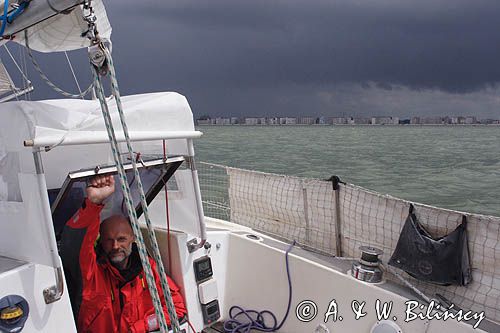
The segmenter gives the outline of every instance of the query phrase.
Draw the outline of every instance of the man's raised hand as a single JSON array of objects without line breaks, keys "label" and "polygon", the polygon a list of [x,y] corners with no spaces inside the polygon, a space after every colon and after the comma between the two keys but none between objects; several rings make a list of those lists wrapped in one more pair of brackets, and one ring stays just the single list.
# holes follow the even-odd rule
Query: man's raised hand
[{"label": "man's raised hand", "polygon": [[94,204],[102,204],[102,202],[112,194],[114,193],[115,187],[115,181],[113,175],[108,175],[106,176],[96,176],[91,178],[86,189],[87,198]]}]

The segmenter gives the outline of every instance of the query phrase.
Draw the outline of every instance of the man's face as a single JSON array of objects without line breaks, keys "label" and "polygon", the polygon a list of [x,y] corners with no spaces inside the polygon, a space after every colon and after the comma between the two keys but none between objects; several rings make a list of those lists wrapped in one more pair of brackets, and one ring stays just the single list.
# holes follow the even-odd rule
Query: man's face
[{"label": "man's face", "polygon": [[132,230],[127,220],[122,216],[113,216],[104,221],[101,227],[101,235],[100,242],[104,251],[111,263],[117,266],[121,269],[125,268],[128,262],[128,259],[132,251],[132,245],[134,238]]}]

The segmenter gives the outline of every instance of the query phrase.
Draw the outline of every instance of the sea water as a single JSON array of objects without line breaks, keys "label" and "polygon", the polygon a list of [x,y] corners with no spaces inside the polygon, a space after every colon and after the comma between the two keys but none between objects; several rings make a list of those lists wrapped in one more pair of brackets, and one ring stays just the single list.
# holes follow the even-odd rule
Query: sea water
[{"label": "sea water", "polygon": [[500,216],[500,127],[496,126],[330,126],[312,125],[308,126],[201,126],[197,128],[205,134],[194,142],[198,160],[253,170],[298,176],[325,179],[335,174],[344,181],[386,194],[408,200],[461,211]]}]

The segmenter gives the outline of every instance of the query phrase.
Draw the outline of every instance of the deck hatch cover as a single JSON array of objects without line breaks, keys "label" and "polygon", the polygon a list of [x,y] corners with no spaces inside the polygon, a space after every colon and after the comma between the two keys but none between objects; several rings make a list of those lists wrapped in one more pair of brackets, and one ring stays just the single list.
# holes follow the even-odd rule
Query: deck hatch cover
[{"label": "deck hatch cover", "polygon": [[[115,184],[119,184],[116,166],[104,166],[90,169],[85,169],[69,173],[60,189],[53,190],[49,190],[49,195],[51,198],[51,210],[53,215],[54,225],[57,235],[62,229],[67,220],[80,208],[85,196],[85,189],[88,179],[96,175],[108,175],[110,174],[115,176]],[[159,158],[138,162],[137,164],[145,192],[146,198],[148,205],[164,187],[175,172],[184,161],[184,157],[180,156],[166,158],[166,160]],[[105,207],[101,216],[103,219],[114,214],[118,214],[127,215],[122,191],[120,186],[115,186],[115,192],[105,203]],[[138,193],[133,170],[131,163],[126,163],[124,166],[134,202],[137,217],[141,216],[143,212]]]}]

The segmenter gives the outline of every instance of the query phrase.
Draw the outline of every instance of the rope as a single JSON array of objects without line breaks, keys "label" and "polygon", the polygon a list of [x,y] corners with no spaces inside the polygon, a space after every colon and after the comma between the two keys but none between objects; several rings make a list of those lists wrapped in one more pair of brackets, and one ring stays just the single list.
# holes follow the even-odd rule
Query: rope
[{"label": "rope", "polygon": [[[132,148],[130,144],[130,139],[121,102],[120,94],[112,57],[105,46],[99,41],[97,29],[95,23],[95,16],[90,1],[86,1],[84,8],[89,11],[88,15],[83,17],[88,24],[89,28],[86,34],[96,46],[99,44],[106,60],[102,63],[95,58],[96,54],[91,55],[89,50],[89,57],[94,78],[95,91],[101,105],[101,109],[108,134],[114,161],[117,167],[118,173],[123,194],[126,199],[127,209],[131,224],[138,244],[139,254],[148,285],[149,291],[159,325],[161,333],[168,333],[168,328],[160,299],[144,242],[135,210],[133,206],[133,200],[127,180],[127,176],[123,167],[114,129],[100,76],[108,74],[104,67],[108,68],[111,79],[111,87],[116,103],[120,120],[127,145],[129,155],[137,182],[144,215],[148,229],[148,234],[153,247],[154,259],[159,269],[160,279],[167,306],[167,309],[174,333],[180,332],[179,322],[172,299],[165,274],[165,270],[160,257],[160,253],[148,213],[147,205],[141,180],[134,157]],[[99,63],[99,65],[94,65],[94,63]]]},{"label": "rope", "polygon": [[[29,3],[28,1],[23,1],[22,3],[18,4],[18,6],[13,13],[9,14],[7,18],[7,23],[11,23],[22,13]],[[8,2],[7,0],[6,2]],[[3,33],[2,34],[3,36]]]},{"label": "rope", "polygon": [[[80,95],[82,95],[81,87],[80,86],[73,68],[72,64],[66,51],[64,51],[65,56],[67,60],[69,66],[74,79]],[[83,98],[85,97],[81,96],[82,99],[85,99]]]},{"label": "rope", "polygon": [[[24,48],[22,48],[19,44],[20,57],[22,60],[22,67],[24,72],[27,73],[28,73],[28,69],[26,57],[26,52]],[[31,100],[31,92],[29,91],[25,96],[25,100]],[[30,81],[26,81],[24,82],[23,83],[23,87],[28,87],[32,84],[31,83]]]},{"label": "rope", "polygon": [[127,210],[136,239],[141,262],[144,270],[148,286],[159,324],[161,332],[164,333],[168,332],[168,328],[166,322],[158,292],[156,286],[154,276],[149,262],[145,244],[137,219],[136,213],[133,207],[130,190],[128,184],[125,170],[121,161],[116,138],[109,111],[103,91],[102,83],[100,78],[97,74],[96,69],[95,78],[96,93],[101,105],[103,116],[107,130],[113,156],[117,168],[122,191],[124,194]]},{"label": "rope", "polygon": [[112,90],[116,103],[129,154],[136,179],[137,185],[139,192],[141,204],[148,231],[150,241],[153,248],[153,257],[159,270],[161,285],[165,298],[174,333],[180,332],[180,328],[167,279],[159,248],[154,231],[154,228],[149,217],[148,206],[146,199],[144,190],[139,172],[134,157],[124,113],[121,101],[118,84],[112,58],[108,50],[104,46],[104,51],[108,63]]},{"label": "rope", "polygon": [[5,29],[7,25],[8,19],[8,13],[9,1],[7,0],[5,0],[4,5],[4,11],[2,17],[1,15],[2,20],[2,24],[0,28],[0,37],[2,37],[4,33]]},{"label": "rope", "polygon": [[93,89],[94,85],[92,82],[87,89],[79,94],[75,94],[69,93],[56,86],[43,72],[40,66],[34,57],[29,46],[28,35],[28,29],[26,29],[24,34],[25,38],[25,45],[28,51],[28,54],[32,62],[34,67],[44,81],[53,89],[57,92],[67,97],[74,98],[82,98],[88,94]]},{"label": "rope", "polygon": [[8,54],[15,65],[21,74],[23,78],[26,82],[30,83],[30,81],[18,64],[8,48],[6,44],[3,45]]},{"label": "rope", "polygon": [[[289,289],[289,293],[287,309],[285,315],[278,325],[276,317],[270,310],[257,311],[255,310],[246,310],[238,306],[232,306],[229,311],[229,316],[231,318],[224,323],[224,331],[227,333],[248,333],[252,330],[255,330],[265,332],[275,332],[282,328],[289,314],[292,300],[292,286],[289,265],[289,253],[296,244],[295,239],[287,250],[285,254],[286,269]],[[265,314],[273,319],[273,325],[269,326],[265,323]],[[234,310],[238,310],[239,311],[233,314]],[[238,317],[243,317],[244,319],[238,319]]]},{"label": "rope", "polygon": [[[121,162],[119,149],[111,119],[111,116],[107,105],[101,80],[99,74],[100,69],[93,65],[91,66],[95,76],[95,83],[97,96],[101,104],[101,108],[108,133],[114,159],[117,166],[120,181],[126,202],[129,216],[138,242],[138,246],[142,264],[145,271],[148,282],[149,290],[153,301],[161,332],[167,332],[168,328],[166,322],[161,303],[147,255],[146,248],[140,229],[135,210],[133,206],[133,202],[125,171]],[[121,101],[116,75],[111,55],[104,45],[101,45],[105,55],[111,79],[111,87],[116,103],[130,158],[134,172],[149,236],[153,250],[153,257],[158,267],[161,285],[166,301],[168,311],[174,333],[180,332],[179,324],[160,254],[153,227],[150,220],[144,191],[137,166],[133,154],[133,150],[130,143],[130,139]]]}]

